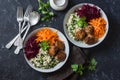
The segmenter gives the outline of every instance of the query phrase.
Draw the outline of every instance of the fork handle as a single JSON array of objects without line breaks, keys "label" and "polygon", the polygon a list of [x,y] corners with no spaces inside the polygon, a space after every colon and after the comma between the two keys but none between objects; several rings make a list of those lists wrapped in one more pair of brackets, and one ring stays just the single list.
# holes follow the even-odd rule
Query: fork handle
[{"label": "fork handle", "polygon": [[17,47],[14,52],[15,54],[19,54],[19,53],[22,48],[18,46]]},{"label": "fork handle", "polygon": [[30,24],[29,21],[27,27],[28,25],[28,27],[22,39],[23,39],[23,42],[30,28]]},{"label": "fork handle", "polygon": [[19,22],[19,33],[21,37],[21,29],[22,31],[21,26],[21,22]]},{"label": "fork handle", "polygon": [[25,19],[21,28],[21,31],[23,29],[26,23]]},{"label": "fork handle", "polygon": [[[15,54],[19,54],[20,51],[23,47],[24,46],[20,47],[22,46],[17,46],[17,47],[14,52]],[[23,42],[30,28],[30,23],[28,21],[28,26],[26,31],[22,39],[23,39]]]},{"label": "fork handle", "polygon": [[[7,43],[5,47],[8,49],[10,48],[19,36],[19,35],[18,33],[16,37],[14,37],[8,44]],[[25,28],[20,32],[22,33],[26,30],[27,26],[25,26]]]}]

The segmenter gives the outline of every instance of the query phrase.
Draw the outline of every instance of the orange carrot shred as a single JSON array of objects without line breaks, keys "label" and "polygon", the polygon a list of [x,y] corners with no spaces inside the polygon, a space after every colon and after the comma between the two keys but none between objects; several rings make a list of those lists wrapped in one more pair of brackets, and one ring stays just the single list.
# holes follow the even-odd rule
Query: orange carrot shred
[{"label": "orange carrot shred", "polygon": [[93,26],[94,28],[94,34],[97,39],[101,38],[105,33],[106,31],[106,26],[105,28],[106,24],[106,20],[105,22],[104,18],[100,17],[95,19],[90,20],[89,24]]},{"label": "orange carrot shred", "polygon": [[44,29],[40,29],[36,34],[37,37],[36,40],[37,43],[43,41],[50,41],[50,45],[54,45],[57,39],[58,41],[59,39],[59,38],[57,34],[57,31],[53,32],[55,31],[53,31],[49,28],[42,28]]}]

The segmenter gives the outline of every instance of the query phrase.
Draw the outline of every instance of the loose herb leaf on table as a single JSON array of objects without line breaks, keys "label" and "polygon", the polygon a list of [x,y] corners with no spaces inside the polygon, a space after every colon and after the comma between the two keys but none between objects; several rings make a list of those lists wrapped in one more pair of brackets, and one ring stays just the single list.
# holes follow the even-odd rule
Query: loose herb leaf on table
[{"label": "loose herb leaf on table", "polygon": [[71,67],[73,71],[81,75],[83,75],[83,72],[84,68],[82,64],[78,65],[79,64],[72,64]]},{"label": "loose herb leaf on table", "polygon": [[39,12],[42,14],[41,21],[49,21],[54,15],[55,14],[51,11],[50,10],[50,4],[48,0],[46,3],[41,0],[38,0],[39,5],[38,9],[38,13]]},{"label": "loose herb leaf on table", "polygon": [[91,70],[92,71],[96,69],[97,62],[96,61],[94,58],[92,58],[88,66],[88,70]]},{"label": "loose herb leaf on table", "polygon": [[88,70],[93,71],[96,69],[97,62],[93,57],[88,64],[89,65],[84,66],[86,65],[80,64],[81,65],[76,64],[72,64],[71,67],[74,72],[80,74],[82,77],[84,70]]},{"label": "loose herb leaf on table", "polygon": [[72,70],[76,72],[77,71],[79,66],[76,64],[72,64],[71,66]]}]

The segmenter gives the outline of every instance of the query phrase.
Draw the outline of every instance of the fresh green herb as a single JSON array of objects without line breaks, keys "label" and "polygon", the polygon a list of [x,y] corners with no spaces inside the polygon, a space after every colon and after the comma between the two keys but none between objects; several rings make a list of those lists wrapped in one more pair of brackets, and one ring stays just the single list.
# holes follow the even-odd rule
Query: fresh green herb
[{"label": "fresh green herb", "polygon": [[77,22],[77,25],[82,28],[87,26],[88,25],[86,21],[86,17],[81,17],[83,18],[79,18]]},{"label": "fresh green herb", "polygon": [[86,22],[86,17],[79,17],[78,15],[74,14],[73,15],[73,26],[77,26],[81,28],[85,27],[89,24]]},{"label": "fresh green herb", "polygon": [[46,3],[41,0],[38,0],[39,5],[38,10],[42,15],[41,21],[49,21],[54,15],[55,14],[51,11],[50,11],[49,7],[50,9],[50,4],[48,0]]},{"label": "fresh green herb", "polygon": [[72,64],[71,67],[73,71],[77,72],[78,68],[78,65],[76,64]]},{"label": "fresh green herb", "polygon": [[49,47],[49,42],[45,41],[43,41],[38,44],[45,52]]},{"label": "fresh green herb", "polygon": [[71,67],[73,71],[81,75],[83,75],[83,71],[84,69],[82,64],[78,65],[79,64],[72,64]]},{"label": "fresh green herb", "polygon": [[80,64],[78,70],[77,74],[78,73],[81,75],[83,75],[84,68],[82,64]]},{"label": "fresh green herb", "polygon": [[94,58],[92,58],[88,66],[88,70],[91,70],[92,71],[96,69],[97,62],[96,61]]},{"label": "fresh green herb", "polygon": [[78,65],[79,64],[72,64],[71,67],[74,72],[80,74],[82,77],[84,70],[88,70],[93,71],[96,69],[97,61],[93,58],[92,58],[87,66],[86,66],[82,64]]}]

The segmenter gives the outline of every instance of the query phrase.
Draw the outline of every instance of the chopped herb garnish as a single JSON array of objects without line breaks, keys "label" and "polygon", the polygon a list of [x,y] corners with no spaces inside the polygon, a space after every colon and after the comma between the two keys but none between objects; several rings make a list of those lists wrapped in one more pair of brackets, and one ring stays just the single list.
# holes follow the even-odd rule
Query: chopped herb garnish
[{"label": "chopped herb garnish", "polygon": [[48,0],[46,3],[41,0],[38,0],[39,5],[38,10],[42,15],[41,20],[42,21],[49,21],[54,15],[55,14],[51,11],[50,11],[49,7],[50,9],[50,4]]},{"label": "chopped herb garnish", "polygon": [[49,42],[45,41],[43,41],[38,44],[45,52],[49,47]]}]

